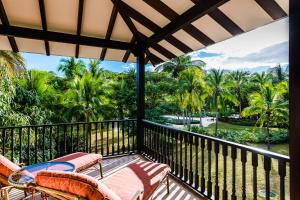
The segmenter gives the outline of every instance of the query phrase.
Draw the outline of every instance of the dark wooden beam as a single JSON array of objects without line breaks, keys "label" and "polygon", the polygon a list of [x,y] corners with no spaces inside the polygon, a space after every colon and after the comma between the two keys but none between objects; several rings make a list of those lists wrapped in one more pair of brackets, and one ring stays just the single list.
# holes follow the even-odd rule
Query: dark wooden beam
[{"label": "dark wooden beam", "polygon": [[273,0],[255,0],[265,11],[266,12],[271,16],[273,20],[276,20],[287,16],[287,15],[283,9]]},{"label": "dark wooden beam", "polygon": [[[144,43],[147,38],[146,36],[139,32],[133,23],[127,12],[121,8],[120,7],[119,12],[120,14],[127,25],[136,39],[138,44],[140,43]],[[172,53],[160,45],[158,44],[153,44],[152,47],[154,49],[169,59],[176,57],[176,55]],[[117,1],[115,0],[111,0],[115,3]]]},{"label": "dark wooden beam", "polygon": [[150,60],[153,65],[164,62],[162,59],[153,54],[149,51],[148,50],[147,56],[148,56]]},{"label": "dark wooden beam", "polygon": [[[162,1],[158,0],[143,0],[154,9],[167,18],[171,21],[175,20],[179,15],[164,3]],[[191,24],[188,24],[187,26],[182,29],[201,43],[206,46],[214,43],[214,41],[210,38],[207,36],[201,31]]]},{"label": "dark wooden beam", "polygon": [[136,74],[136,78],[137,94],[136,92],[137,98],[137,148],[138,152],[142,152],[143,148],[144,134],[143,121],[145,117],[145,51],[142,49],[140,49],[139,54],[137,57]]},{"label": "dark wooden beam", "polygon": [[237,35],[243,33],[244,31],[235,23],[219,9],[217,7],[216,9],[209,13],[210,18],[211,17],[226,30],[233,35]]},{"label": "dark wooden beam", "polygon": [[[132,8],[130,6],[123,2],[120,2],[120,8],[121,6],[122,10],[125,10],[128,15],[132,18],[137,21],[144,26],[153,32],[157,32],[161,30],[161,27],[160,27],[156,24],[143,15],[139,12]],[[183,52],[186,53],[193,51],[192,49],[182,42],[173,36],[171,35],[167,37],[164,39]]]},{"label": "dark wooden beam", "polygon": [[80,36],[71,34],[55,32],[51,31],[46,31],[34,29],[20,27],[12,26],[8,26],[0,25],[0,34],[3,35],[15,37],[30,38],[28,39],[46,40],[56,42],[60,42],[64,43],[75,44],[90,46],[99,47],[103,48],[103,47],[115,49],[126,50],[130,50],[136,48],[132,44],[124,42],[110,40],[90,37],[84,36]]},{"label": "dark wooden beam", "polygon": [[[39,6],[41,19],[42,25],[43,30],[46,31],[48,30],[47,27],[46,13],[45,8],[44,0],[39,0]],[[49,56],[50,54],[50,52],[49,41],[45,40],[44,43],[45,43],[45,47],[46,55]]]},{"label": "dark wooden beam", "polygon": [[164,27],[149,38],[146,43],[146,46],[150,46],[153,44],[157,43],[181,29],[182,29],[190,24],[194,21],[203,16],[209,13],[220,6],[227,2],[229,0],[203,0],[202,3],[196,4],[191,8],[178,17],[177,17],[171,22]]},{"label": "dark wooden beam", "polygon": [[[106,34],[105,39],[110,39],[114,27],[118,12],[119,4],[120,0],[117,0],[116,3],[114,3],[113,9],[111,15],[108,27]],[[104,60],[105,59],[106,51],[107,53],[107,48],[103,48],[100,56],[100,60]]]},{"label": "dark wooden beam", "polygon": [[290,0],[289,3],[290,7],[289,10],[290,14],[289,21],[289,93],[290,97],[289,108],[289,144],[290,166],[290,200],[298,200],[300,196],[300,192],[299,188],[300,184],[300,155],[299,151],[300,137],[300,125],[299,121],[300,117],[300,75],[300,56],[299,58],[300,50],[300,36],[300,28],[299,24],[300,18],[300,4],[299,0]]},{"label": "dark wooden beam", "polygon": [[[6,14],[6,12],[3,5],[2,0],[0,0],[0,18],[3,25],[8,26],[10,25],[8,18]],[[12,51],[17,52],[19,51],[14,37],[8,36],[8,39],[11,46]]]},{"label": "dark wooden beam", "polygon": [[[129,51],[128,49],[124,55],[123,60],[122,58],[122,62],[127,62],[127,61],[129,57],[131,52],[130,53],[130,49]],[[133,36],[130,42],[130,43],[134,45],[136,40],[135,41],[135,37]]]},{"label": "dark wooden beam", "polygon": [[[77,30],[76,34],[79,36],[81,34],[82,20],[83,12],[84,4],[84,0],[79,0],[78,12],[77,21]],[[80,57],[79,56],[79,44],[76,44],[75,55],[76,58]]]}]

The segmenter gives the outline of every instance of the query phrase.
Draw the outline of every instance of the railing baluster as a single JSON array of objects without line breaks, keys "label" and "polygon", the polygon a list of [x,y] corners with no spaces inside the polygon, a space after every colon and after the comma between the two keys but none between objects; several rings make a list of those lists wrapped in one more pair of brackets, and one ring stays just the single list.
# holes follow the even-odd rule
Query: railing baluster
[{"label": "railing baluster", "polygon": [[278,164],[278,168],[280,179],[280,200],[284,200],[285,198],[285,184],[286,168],[286,162],[281,160],[277,161],[279,162]]},{"label": "railing baluster", "polygon": [[180,177],[182,180],[183,176],[183,134],[184,133],[180,132]]},{"label": "railing baluster", "polygon": [[227,183],[227,161],[228,149],[226,144],[223,144],[222,146],[223,148],[222,147],[223,152],[222,150],[223,156],[223,193],[222,191],[223,200],[227,200],[228,198]]},{"label": "railing baluster", "polygon": [[114,155],[115,154],[114,143],[115,138],[114,133],[114,122],[112,122],[112,155]]},{"label": "railing baluster", "polygon": [[132,136],[132,152],[135,152],[135,132],[134,134],[135,131],[133,130],[137,130],[135,128],[134,121],[131,121],[132,129],[131,128]]},{"label": "railing baluster", "polygon": [[184,148],[185,152],[184,157],[184,181],[187,182],[188,178],[188,162],[187,164],[188,160],[188,154],[187,156],[188,147],[188,135],[186,134],[184,134],[184,141],[185,145]]},{"label": "railing baluster", "polygon": [[69,128],[71,128],[70,132],[71,136],[71,152],[73,153],[74,152],[73,145],[73,124],[69,125],[72,126]]},{"label": "railing baluster", "polygon": [[120,121],[117,121],[117,132],[118,136],[117,141],[117,152],[119,156],[120,153]]},{"label": "railing baluster", "polygon": [[6,134],[6,130],[4,127],[2,130],[2,155],[5,156],[5,148]]},{"label": "railing baluster", "polygon": [[176,162],[175,169],[175,174],[178,178],[179,170],[179,166],[178,151],[178,138],[179,140],[178,135],[179,134],[178,131],[176,131],[174,132],[175,136],[175,149],[176,147],[175,152],[175,158]]},{"label": "railing baluster", "polygon": [[208,173],[207,188],[207,193],[208,197],[211,197],[212,195],[212,187],[211,172],[211,156],[212,144],[211,140],[208,140],[207,143],[208,159]]},{"label": "railing baluster", "polygon": [[97,155],[98,151],[98,122],[96,122],[95,125],[95,152]]},{"label": "railing baluster", "polygon": [[231,198],[232,200],[236,200],[237,199],[236,192],[236,165],[237,153],[237,149],[234,147],[232,147],[231,150],[232,167],[232,193]]},{"label": "railing baluster", "polygon": [[199,186],[199,138],[197,135],[195,138],[195,158],[196,156],[195,160],[196,158],[195,163],[195,189],[198,190]]},{"label": "railing baluster", "polygon": [[270,179],[271,163],[271,159],[269,157],[265,156],[264,157],[264,162],[265,178],[265,184],[266,190],[265,188],[266,195],[266,199],[269,200],[270,200]]},{"label": "railing baluster", "polygon": [[125,125],[123,120],[122,123],[122,150],[124,155],[125,151],[125,132],[124,134],[125,130],[125,126],[124,128]]},{"label": "railing baluster", "polygon": [[107,149],[106,147],[107,153],[106,153],[108,157],[109,155],[109,125],[110,127],[109,122],[106,122],[106,126],[107,132],[106,130],[107,134],[107,136],[106,140],[107,138],[106,143]]},{"label": "railing baluster", "polygon": [[27,149],[28,147],[27,152],[27,157],[28,161],[27,162],[29,166],[31,164],[30,149],[30,132],[31,128],[29,126],[27,129],[27,136],[28,142],[27,140],[28,144],[27,142]]},{"label": "railing baluster", "polygon": [[127,137],[128,135],[127,139],[128,147],[127,148],[129,154],[130,152],[130,124],[128,120],[127,121]]},{"label": "railing baluster", "polygon": [[93,125],[92,127],[93,123],[89,123],[89,141],[88,139],[89,143],[89,151],[91,154],[92,150],[92,135]]},{"label": "railing baluster", "polygon": [[42,158],[42,159],[44,163],[46,159],[45,154],[45,147],[46,149],[45,144],[45,132],[46,130],[44,125],[42,128],[42,155],[43,153]]},{"label": "railing baluster", "polygon": [[52,143],[52,126],[50,126],[49,134],[50,140],[50,145],[49,143],[50,149],[50,160],[54,159],[52,157],[52,148],[53,150]]},{"label": "railing baluster", "polygon": [[22,127],[20,127],[19,130],[19,163],[22,163],[23,162],[22,157]]},{"label": "railing baluster", "polygon": [[256,200],[257,200],[257,174],[258,160],[258,156],[257,154],[253,152],[252,155],[252,159],[253,175],[253,199]]},{"label": "railing baluster", "polygon": [[38,161],[38,127],[35,127],[34,131],[35,133],[35,143],[34,152],[35,158],[34,162],[37,163]]},{"label": "railing baluster", "polygon": [[242,198],[243,200],[246,199],[246,169],[247,155],[247,151],[243,149],[241,150],[241,154],[242,170]]},{"label": "railing baluster", "polygon": [[204,193],[205,191],[205,167],[204,169],[205,156],[204,152],[205,148],[205,139],[203,138],[201,138],[201,192]]},{"label": "railing baluster", "polygon": [[[77,141],[77,148],[76,148],[78,152],[79,150],[79,130],[80,128],[78,123],[77,125],[77,129],[76,127],[77,131],[76,129]],[[103,154],[102,153],[102,155],[103,155]]]},{"label": "railing baluster", "polygon": [[101,155],[104,155],[104,143],[103,145],[104,141],[103,135],[104,137],[103,133],[104,135],[103,131],[104,127],[103,122],[100,123],[101,128],[100,133],[101,131],[101,136],[100,134],[101,140]]},{"label": "railing baluster", "polygon": [[15,162],[14,161],[14,128],[11,128],[11,148],[10,146],[11,152],[11,161]]},{"label": "railing baluster", "polygon": [[68,154],[67,153],[67,145],[66,140],[67,134],[66,136],[67,132],[67,125],[64,125],[64,131],[63,129],[64,139],[64,155]]},{"label": "railing baluster", "polygon": [[189,137],[190,157],[190,161],[189,165],[190,164],[189,179],[189,184],[192,185],[194,181],[193,178],[194,174],[193,176],[193,135],[190,135]]},{"label": "railing baluster", "polygon": [[219,164],[218,160],[219,161],[218,157],[220,156],[218,156],[219,152],[219,143],[215,142],[214,144],[215,150],[215,198],[218,199],[219,199],[219,173],[218,162]]}]

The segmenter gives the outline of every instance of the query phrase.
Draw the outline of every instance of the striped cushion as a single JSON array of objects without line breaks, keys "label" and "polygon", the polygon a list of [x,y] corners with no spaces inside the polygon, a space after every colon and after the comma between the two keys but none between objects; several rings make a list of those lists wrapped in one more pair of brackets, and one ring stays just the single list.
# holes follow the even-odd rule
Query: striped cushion
[{"label": "striped cushion", "polygon": [[89,153],[81,152],[77,152],[75,153],[69,154],[62,157],[57,158],[51,161],[64,162],[69,162],[75,165],[75,171],[78,172],[79,172],[88,168],[98,163],[102,160],[102,156],[99,154]]}]

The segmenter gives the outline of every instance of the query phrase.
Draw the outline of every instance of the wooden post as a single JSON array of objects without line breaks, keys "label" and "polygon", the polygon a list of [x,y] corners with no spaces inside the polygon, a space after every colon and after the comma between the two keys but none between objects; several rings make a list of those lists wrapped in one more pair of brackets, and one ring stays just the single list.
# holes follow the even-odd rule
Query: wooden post
[{"label": "wooden post", "polygon": [[143,121],[142,121],[145,117],[145,52],[143,48],[139,48],[139,50],[137,53],[137,57],[136,76],[137,98],[137,148],[138,152],[141,152],[143,147],[144,134],[143,125]]},{"label": "wooden post", "polygon": [[298,200],[300,197],[300,148],[299,150],[300,139],[300,78],[300,28],[299,24],[300,20],[300,4],[299,0],[290,0],[290,5],[289,34],[289,72],[290,80],[289,87],[290,101],[289,105],[290,110],[289,131],[290,165],[290,188],[291,200]]}]

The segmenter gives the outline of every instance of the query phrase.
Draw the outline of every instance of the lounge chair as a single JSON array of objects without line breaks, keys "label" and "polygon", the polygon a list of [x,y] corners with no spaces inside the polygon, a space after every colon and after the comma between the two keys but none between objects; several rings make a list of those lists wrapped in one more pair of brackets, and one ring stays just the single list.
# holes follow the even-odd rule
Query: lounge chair
[{"label": "lounge chair", "polygon": [[[51,161],[65,161],[74,164],[75,168],[75,172],[79,172],[98,164],[100,168],[99,171],[101,178],[103,177],[102,170],[102,164],[101,166],[102,156],[99,154],[88,153],[82,152],[78,152],[70,154],[58,158]],[[15,164],[5,157],[1,155],[0,156],[0,189],[1,195],[7,195],[13,187],[9,185],[8,181],[8,177],[15,171],[21,169],[21,167]],[[24,195],[27,196],[27,192],[33,192],[29,190],[24,190]]]},{"label": "lounge chair", "polygon": [[133,163],[122,169],[99,181],[87,175],[77,173],[56,171],[42,171],[37,174],[35,181],[36,185],[34,188],[40,191],[58,199],[83,200],[81,199],[92,200],[99,200],[103,199],[112,200],[149,200],[153,194],[162,182],[167,181],[167,189],[169,193],[169,182],[168,175],[170,171],[170,167],[164,164],[155,163],[143,161],[138,161],[140,162]]}]

